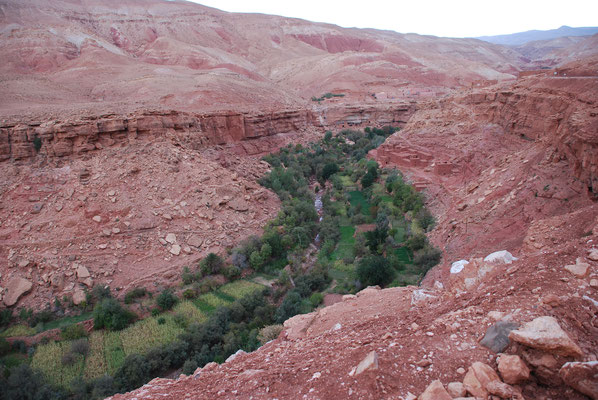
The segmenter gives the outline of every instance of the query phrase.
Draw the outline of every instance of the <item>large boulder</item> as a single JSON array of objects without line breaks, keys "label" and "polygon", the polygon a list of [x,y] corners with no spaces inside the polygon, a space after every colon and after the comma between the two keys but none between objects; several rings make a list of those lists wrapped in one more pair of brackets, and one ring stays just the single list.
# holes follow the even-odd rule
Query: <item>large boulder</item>
[{"label": "large boulder", "polygon": [[593,361],[589,362],[569,362],[564,364],[560,370],[559,374],[565,383],[580,392],[595,400],[598,400],[598,361]]},{"label": "large boulder", "polygon": [[561,328],[555,318],[548,316],[544,316],[536,318],[532,321],[525,324],[520,328],[509,333],[509,339],[517,342],[529,347],[564,356],[573,356],[577,357],[583,354],[579,347]]},{"label": "large boulder", "polygon": [[496,381],[500,382],[500,379],[492,367],[486,364],[479,362],[475,362],[468,370],[463,382],[466,390],[475,397],[487,398],[489,392],[487,388],[490,382]]},{"label": "large boulder", "polygon": [[9,307],[15,305],[21,296],[25,294],[31,290],[33,286],[31,282],[23,278],[19,277],[14,277],[7,283],[6,287],[7,291],[3,299],[5,305]]},{"label": "large boulder", "polygon": [[514,261],[518,260],[518,258],[514,257],[511,253],[506,250],[502,250],[490,254],[484,258],[484,261],[489,263],[500,264],[510,264]]},{"label": "large boulder", "polygon": [[498,321],[487,329],[486,333],[484,337],[480,342],[480,344],[488,348],[496,353],[501,353],[508,347],[509,343],[509,333],[513,330],[518,328],[518,324],[513,322],[505,321]]},{"label": "large boulder", "polygon": [[367,370],[376,370],[379,368],[378,361],[378,356],[375,351],[371,351],[357,366],[354,371],[354,375],[358,375],[362,373]]},{"label": "large boulder", "polygon": [[510,384],[517,384],[524,381],[528,380],[530,375],[530,370],[524,362],[519,356],[515,355],[505,355],[507,354],[501,356],[498,362],[498,369],[502,377],[504,382]]},{"label": "large boulder", "polygon": [[432,382],[418,398],[418,400],[452,400],[452,398],[442,385],[441,381],[436,380]]}]

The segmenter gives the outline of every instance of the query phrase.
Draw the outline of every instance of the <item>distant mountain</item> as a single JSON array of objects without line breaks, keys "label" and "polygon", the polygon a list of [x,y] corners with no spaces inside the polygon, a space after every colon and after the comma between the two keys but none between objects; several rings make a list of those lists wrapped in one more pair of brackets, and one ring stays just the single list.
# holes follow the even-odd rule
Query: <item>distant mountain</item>
[{"label": "distant mountain", "polygon": [[560,37],[583,36],[590,36],[598,33],[598,27],[581,27],[575,28],[567,26],[561,26],[560,28],[551,30],[532,30],[518,33],[492,36],[485,36],[477,37],[477,39],[496,44],[512,46],[519,46],[532,41],[556,39]]}]

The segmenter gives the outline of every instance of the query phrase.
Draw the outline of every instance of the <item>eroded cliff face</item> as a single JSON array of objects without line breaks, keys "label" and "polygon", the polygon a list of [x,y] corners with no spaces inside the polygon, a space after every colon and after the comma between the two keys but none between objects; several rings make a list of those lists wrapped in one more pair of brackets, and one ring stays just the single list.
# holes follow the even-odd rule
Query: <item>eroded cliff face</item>
[{"label": "eroded cliff face", "polygon": [[434,242],[444,250],[445,265],[462,257],[477,256],[493,251],[498,243],[512,251],[536,241],[532,247],[535,252],[541,250],[551,238],[539,238],[529,234],[528,229],[538,221],[557,216],[563,216],[594,204],[597,198],[598,144],[598,125],[597,80],[588,78],[530,78],[522,79],[515,84],[474,90],[436,102],[422,103],[403,131],[397,133],[372,155],[384,165],[395,166],[404,171],[420,190],[425,190],[438,218],[438,228],[431,234]]},{"label": "eroded cliff face", "polygon": [[410,103],[371,105],[338,104],[331,107],[325,106],[312,109],[286,110],[263,113],[245,113],[225,112],[202,114],[174,111],[141,111],[127,115],[116,114],[83,116],[66,120],[37,120],[17,123],[13,122],[0,126],[0,161],[10,160],[15,161],[30,159],[37,156],[56,158],[75,156],[91,151],[117,145],[125,145],[135,140],[146,141],[161,137],[169,138],[182,145],[197,149],[208,146],[239,142],[293,132],[300,132],[313,127],[323,127],[346,126],[366,124],[388,124],[401,125],[406,122],[415,109],[415,105]]}]

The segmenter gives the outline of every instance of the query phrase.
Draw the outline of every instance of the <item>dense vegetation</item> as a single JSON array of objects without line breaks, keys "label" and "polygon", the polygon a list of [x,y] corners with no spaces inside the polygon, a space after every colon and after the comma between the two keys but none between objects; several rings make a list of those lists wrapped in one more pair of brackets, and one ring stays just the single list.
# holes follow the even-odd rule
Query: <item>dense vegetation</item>
[{"label": "dense vegetation", "polygon": [[[21,342],[11,345],[0,339],[0,360],[3,371],[0,375],[1,399],[99,398],[136,388],[153,378],[178,369],[188,374],[211,361],[222,362],[238,350],[252,351],[281,332],[281,322],[297,314],[309,312],[321,303],[326,292],[354,293],[368,285],[388,286],[417,283],[440,258],[440,252],[431,246],[425,235],[434,225],[434,219],[424,206],[424,200],[397,171],[381,169],[375,162],[366,158],[367,153],[381,144],[396,129],[386,126],[382,129],[345,130],[335,136],[329,131],[321,141],[308,146],[290,145],[264,158],[273,168],[259,183],[275,191],[282,202],[281,212],[265,227],[263,235],[250,237],[228,252],[227,257],[211,253],[197,264],[184,267],[179,288],[164,288],[155,294],[144,288],[133,288],[123,296],[125,305],[113,298],[109,288],[97,286],[88,295],[80,316],[59,318],[50,309],[35,313],[22,310],[18,318],[29,325],[11,325],[0,336],[28,335],[52,327],[60,327],[62,341],[44,343],[30,349]],[[10,311],[0,313],[0,328],[10,325],[14,317]],[[77,323],[93,317],[95,330],[90,334]],[[54,303],[53,311],[67,308],[68,300]],[[139,321],[131,309],[149,316]],[[322,201],[320,213],[314,206],[316,196]],[[271,289],[259,284],[265,279],[273,285]]]}]

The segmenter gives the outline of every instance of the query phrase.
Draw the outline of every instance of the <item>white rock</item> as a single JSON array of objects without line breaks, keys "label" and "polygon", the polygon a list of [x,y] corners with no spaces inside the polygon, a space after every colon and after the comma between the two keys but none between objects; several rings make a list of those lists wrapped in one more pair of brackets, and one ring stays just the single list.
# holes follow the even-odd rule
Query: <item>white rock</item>
[{"label": "white rock", "polygon": [[492,253],[484,258],[485,263],[486,262],[495,263],[510,264],[514,261],[518,260],[518,258],[514,257],[509,251],[505,250],[503,250]]},{"label": "white rock", "polygon": [[470,263],[466,260],[458,260],[460,261],[453,262],[450,269],[450,273],[455,274],[459,273],[464,269],[465,265],[469,264]]},{"label": "white rock", "polygon": [[93,221],[100,223],[98,222],[101,222],[102,219],[101,216],[97,215],[92,218],[93,220]]},{"label": "white rock", "polygon": [[168,233],[165,238],[166,242],[172,244],[176,242],[176,235],[173,233]]},{"label": "white rock", "polygon": [[170,253],[174,255],[179,255],[181,251],[181,246],[180,246],[176,244],[172,246],[170,250]]}]

